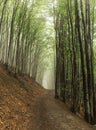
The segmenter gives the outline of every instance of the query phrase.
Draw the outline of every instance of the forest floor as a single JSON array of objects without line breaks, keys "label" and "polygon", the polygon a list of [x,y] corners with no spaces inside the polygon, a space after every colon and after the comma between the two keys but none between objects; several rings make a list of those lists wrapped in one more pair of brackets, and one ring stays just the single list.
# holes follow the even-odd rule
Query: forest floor
[{"label": "forest floor", "polygon": [[16,78],[11,74],[8,73],[4,68],[5,67],[0,67],[0,130],[94,130],[92,126],[88,124],[81,118],[77,116],[70,112],[69,108],[60,101],[55,99],[52,91],[43,89],[42,87],[31,79],[26,76],[25,77],[19,76]]}]

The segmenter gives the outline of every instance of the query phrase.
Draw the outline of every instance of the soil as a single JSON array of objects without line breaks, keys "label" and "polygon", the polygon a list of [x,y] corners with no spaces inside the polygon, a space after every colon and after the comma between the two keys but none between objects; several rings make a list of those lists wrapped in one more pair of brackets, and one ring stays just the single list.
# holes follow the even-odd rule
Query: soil
[{"label": "soil", "polygon": [[41,86],[37,83],[32,80],[33,79],[26,77],[28,76],[17,76],[16,78],[11,74],[10,74],[6,71],[4,67],[0,67],[0,130],[94,130],[92,126],[85,122],[84,119],[81,118],[77,116],[70,112],[69,108],[62,102],[54,98],[54,94],[53,91],[49,90],[46,90]]}]

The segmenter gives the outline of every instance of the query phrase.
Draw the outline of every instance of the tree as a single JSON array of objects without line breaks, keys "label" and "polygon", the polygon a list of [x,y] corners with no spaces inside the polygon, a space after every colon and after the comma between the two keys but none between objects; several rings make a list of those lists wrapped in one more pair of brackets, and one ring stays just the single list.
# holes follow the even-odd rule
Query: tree
[{"label": "tree", "polygon": [[[67,101],[69,99],[65,97],[67,97],[71,98],[71,105],[72,111],[76,113],[80,110],[80,102],[84,103],[85,114],[85,118],[88,122],[93,123],[95,122],[96,117],[95,113],[96,107],[96,95],[95,91],[96,89],[94,85],[94,56],[93,47],[94,21],[94,7],[92,2],[89,2],[89,0],[85,0],[84,2],[81,0],[76,0],[72,1],[68,0],[67,2],[65,1],[59,0],[58,3],[57,7],[55,9],[55,20],[56,42],[56,51],[57,55],[56,62],[56,74],[55,95],[60,97],[61,99],[62,95],[59,93],[63,93],[63,98],[64,96]],[[65,64],[66,65],[61,66],[61,62]],[[68,66],[68,59],[70,60],[69,64],[69,68]],[[62,82],[63,81],[64,82],[63,87],[61,84]],[[71,75],[68,70],[69,69],[71,70]],[[66,88],[64,94],[63,92],[64,88]],[[71,87],[67,83],[70,82]],[[69,51],[69,55],[68,57],[68,53]],[[67,62],[66,64],[66,60],[67,58]],[[93,14],[93,16],[90,15]],[[65,28],[66,32],[64,30]],[[68,85],[68,87],[64,87],[67,86]],[[70,96],[67,95],[69,94]]]}]

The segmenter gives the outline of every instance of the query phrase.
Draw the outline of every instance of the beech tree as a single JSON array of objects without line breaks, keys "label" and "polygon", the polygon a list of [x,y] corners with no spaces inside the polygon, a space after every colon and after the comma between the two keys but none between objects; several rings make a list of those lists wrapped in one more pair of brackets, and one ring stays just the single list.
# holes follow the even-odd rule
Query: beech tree
[{"label": "beech tree", "polygon": [[71,0],[65,1],[59,0],[54,12],[55,12],[55,19],[54,24],[55,22],[56,40],[56,74],[55,93],[55,97],[59,97],[65,101],[63,102],[65,102],[70,99],[71,101],[71,110],[75,113],[79,111],[81,103],[83,103],[84,104],[85,118],[88,122],[92,123],[96,122],[96,88],[94,84],[94,57],[93,44],[94,24],[94,8],[95,8],[92,2],[88,0],[83,1],[81,0]]},{"label": "beech tree", "polygon": [[[6,67],[9,68],[13,68],[15,72],[15,76],[16,75],[19,73],[27,74],[31,76],[36,80],[38,69],[39,60],[43,52],[43,48],[46,48],[47,51],[47,39],[45,40],[46,44],[44,43],[43,38],[43,33],[46,34],[46,38],[47,37],[46,26],[46,17],[41,15],[42,10],[44,10],[44,11],[46,15],[46,11],[48,15],[48,10],[45,10],[44,6],[43,8],[44,3],[47,7],[48,1],[46,0],[45,2],[43,1],[39,2],[38,0],[33,1],[27,0],[5,0],[0,2],[0,46],[0,61],[4,64],[6,64]],[[51,38],[50,36],[49,39]],[[47,53],[45,56],[46,57]],[[42,61],[43,63],[43,58]]]}]

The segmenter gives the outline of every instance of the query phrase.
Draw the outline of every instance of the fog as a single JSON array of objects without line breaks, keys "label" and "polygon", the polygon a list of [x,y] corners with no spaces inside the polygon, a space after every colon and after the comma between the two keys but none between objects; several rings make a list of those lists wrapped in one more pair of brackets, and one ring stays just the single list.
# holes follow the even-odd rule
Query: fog
[{"label": "fog", "polygon": [[48,71],[49,70],[45,71],[44,76],[42,82],[42,86],[47,89],[54,89],[55,87],[54,74],[54,70]]}]

